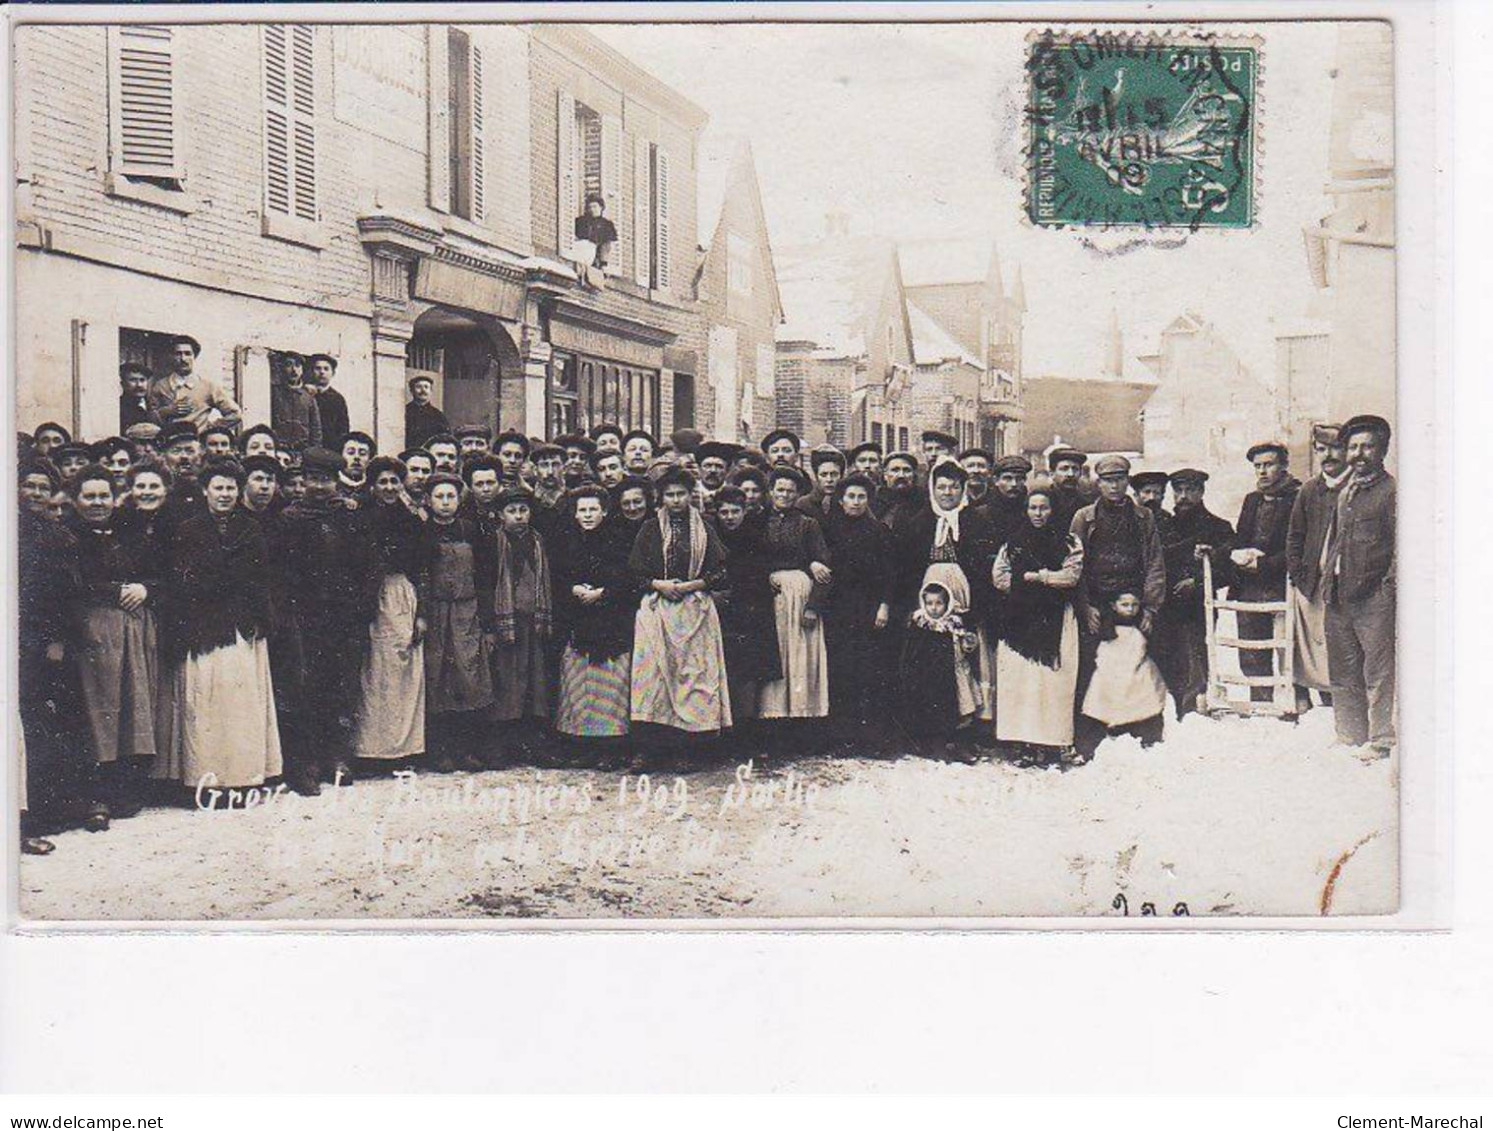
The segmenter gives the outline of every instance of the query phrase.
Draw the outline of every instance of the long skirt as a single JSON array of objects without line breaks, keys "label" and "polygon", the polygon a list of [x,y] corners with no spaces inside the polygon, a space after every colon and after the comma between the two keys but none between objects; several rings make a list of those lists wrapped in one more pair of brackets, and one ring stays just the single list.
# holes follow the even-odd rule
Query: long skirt
[{"label": "long skirt", "polygon": [[417,604],[415,588],[404,574],[386,575],[379,591],[376,614],[368,629],[369,644],[361,672],[361,696],[353,744],[354,757],[374,759],[400,759],[425,752],[425,677],[423,645],[413,643]]},{"label": "long skirt", "polygon": [[770,575],[776,589],[774,608],[783,678],[763,683],[759,695],[759,718],[823,718],[829,714],[829,679],[823,620],[819,620],[811,627],[805,627],[801,621],[813,586],[809,574],[799,570],[779,570]]},{"label": "long skirt", "polygon": [[1294,619],[1295,650],[1293,677],[1297,685],[1324,691],[1331,691],[1326,633],[1326,603],[1320,598],[1311,601],[1299,590],[1293,590],[1294,596],[1292,615]]},{"label": "long skirt", "polygon": [[129,613],[117,607],[89,606],[83,614],[78,659],[79,681],[95,758],[99,763],[111,763],[120,758],[154,757],[156,753],[155,724],[158,671],[157,633],[154,615],[148,608]]},{"label": "long skirt", "polygon": [[561,658],[559,700],[554,721],[558,733],[581,737],[615,737],[629,732],[631,654],[625,652],[606,661],[596,661],[567,644]]},{"label": "long skirt", "polygon": [[996,736],[999,741],[1068,748],[1074,741],[1074,713],[1079,657],[1078,621],[1071,606],[1064,610],[1057,668],[1051,668],[1021,656],[1004,641],[999,641],[996,660],[999,709],[996,720]]},{"label": "long skirt", "polygon": [[492,678],[475,596],[462,599],[433,599],[430,604],[427,633],[423,646],[425,669],[426,709],[431,714],[468,711],[489,706],[493,700]]},{"label": "long skirt", "polygon": [[234,643],[200,655],[188,656],[173,675],[174,715],[170,747],[158,753],[156,777],[169,777],[194,788],[211,774],[210,786],[243,787],[258,785],[282,772],[282,752],[275,711],[267,644],[263,639],[247,640],[239,634]]},{"label": "long skirt", "polygon": [[950,594],[951,611],[960,615],[967,629],[975,631],[979,646],[960,666],[961,672],[958,683],[961,715],[977,715],[983,722],[994,719],[996,677],[993,647],[984,624],[970,624],[971,591],[969,581],[958,562],[934,562],[927,566],[920,589],[934,583],[944,586]]},{"label": "long skirt", "polygon": [[635,621],[635,639],[631,665],[630,712],[633,723],[653,723],[692,733],[715,732],[732,725],[721,628],[713,598],[706,592],[694,592],[677,601],[667,601],[654,592],[643,597]]}]

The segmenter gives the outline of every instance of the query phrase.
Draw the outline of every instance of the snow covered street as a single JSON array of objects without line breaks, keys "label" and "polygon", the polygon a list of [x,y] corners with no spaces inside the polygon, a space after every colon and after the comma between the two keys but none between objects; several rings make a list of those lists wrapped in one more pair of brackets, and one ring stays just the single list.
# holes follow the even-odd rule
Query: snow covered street
[{"label": "snow covered street", "polygon": [[1169,722],[1166,742],[1148,751],[1131,739],[1109,739],[1090,765],[1069,771],[1022,770],[998,761],[968,766],[921,759],[812,761],[655,778],[535,769],[370,781],[308,799],[285,793],[243,810],[154,809],[97,834],[78,831],[56,836],[57,852],[21,861],[21,908],[27,919],[226,920],[514,917],[721,917],[1134,915],[1342,915],[1392,912],[1397,905],[1397,761],[1366,763],[1334,746],[1330,712],[1319,708],[1294,727],[1270,719]]}]

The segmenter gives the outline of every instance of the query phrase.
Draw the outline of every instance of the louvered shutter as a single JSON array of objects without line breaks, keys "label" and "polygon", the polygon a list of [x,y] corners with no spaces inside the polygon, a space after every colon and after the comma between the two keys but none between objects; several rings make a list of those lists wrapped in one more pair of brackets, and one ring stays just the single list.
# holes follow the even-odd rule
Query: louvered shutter
[{"label": "louvered shutter", "polygon": [[671,178],[669,155],[661,149],[656,149],[655,190],[657,202],[655,239],[657,244],[657,289],[670,290],[672,277]]},{"label": "louvered shutter", "polygon": [[266,207],[269,211],[313,222],[318,219],[317,134],[315,86],[314,30],[308,25],[266,25],[263,30],[265,109],[265,145]]},{"label": "louvered shutter", "polygon": [[[621,190],[622,130],[620,119],[612,116],[602,116],[601,121],[600,176],[602,197],[605,204],[606,215],[613,220],[620,237],[623,229],[621,210],[622,195]],[[608,274],[622,274],[622,248],[616,247],[606,269]]]},{"label": "louvered shutter", "polygon": [[634,164],[634,199],[633,218],[635,279],[641,286],[650,287],[652,280],[652,190],[651,143],[639,137],[635,141]]},{"label": "louvered shutter", "polygon": [[446,25],[427,25],[428,135],[428,196],[430,207],[442,213],[451,211],[450,146],[450,102],[449,35]]},{"label": "louvered shutter", "polygon": [[562,256],[568,257],[574,252],[574,226],[578,196],[576,159],[575,100],[568,91],[560,90],[557,95],[557,197],[556,201],[557,245]]},{"label": "louvered shutter", "polygon": [[480,48],[473,43],[470,48],[470,64],[469,68],[470,86],[470,183],[471,219],[481,223],[485,216],[485,75],[484,57]]},{"label": "louvered shutter", "polygon": [[175,92],[175,69],[173,29],[157,25],[127,25],[116,28],[114,142],[115,172],[128,176],[181,180],[184,174]]}]

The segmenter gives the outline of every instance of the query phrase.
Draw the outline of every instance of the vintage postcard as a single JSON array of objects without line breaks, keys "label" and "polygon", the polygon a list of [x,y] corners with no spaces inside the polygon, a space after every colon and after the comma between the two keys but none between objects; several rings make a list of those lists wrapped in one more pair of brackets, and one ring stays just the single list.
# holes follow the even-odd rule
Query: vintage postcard
[{"label": "vintage postcard", "polygon": [[1072,4],[1067,20],[868,23],[471,23],[367,22],[133,22],[21,21],[13,29],[17,637],[11,750],[21,923],[961,923],[1021,919],[1292,920],[1393,915],[1401,905],[1401,765],[1432,757],[1401,725],[1397,680],[1396,33],[1384,20],[1102,23]]}]

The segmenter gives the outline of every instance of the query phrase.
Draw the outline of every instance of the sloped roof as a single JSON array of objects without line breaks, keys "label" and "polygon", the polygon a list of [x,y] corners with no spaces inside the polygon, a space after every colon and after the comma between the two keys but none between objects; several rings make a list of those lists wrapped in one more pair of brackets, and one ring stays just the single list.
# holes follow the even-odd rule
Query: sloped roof
[{"label": "sloped roof", "polygon": [[1021,399],[1027,414],[1022,430],[1022,445],[1029,450],[1042,451],[1056,438],[1085,452],[1138,452],[1143,450],[1143,425],[1139,414],[1158,387],[1153,383],[1108,379],[1086,379],[1047,375],[1024,379]]},{"label": "sloped roof", "polygon": [[803,341],[815,343],[830,356],[853,357],[867,354],[866,327],[891,267],[892,246],[884,240],[852,237],[776,249],[776,271],[785,317],[776,334],[778,341]]},{"label": "sloped roof", "polygon": [[697,237],[701,245],[708,247],[714,238],[730,185],[733,167],[745,142],[741,137],[707,129],[702,135],[697,154]]},{"label": "sloped roof", "polygon": [[989,240],[969,238],[915,241],[900,243],[898,249],[904,286],[911,287],[976,283],[983,283],[990,272],[994,248]]},{"label": "sloped roof", "polygon": [[915,362],[920,365],[937,364],[947,361],[959,361],[978,368],[983,368],[980,362],[966,351],[955,339],[944,330],[930,314],[913,300],[908,298],[907,307]]}]

